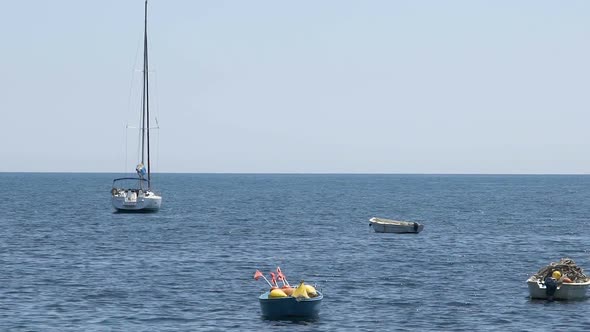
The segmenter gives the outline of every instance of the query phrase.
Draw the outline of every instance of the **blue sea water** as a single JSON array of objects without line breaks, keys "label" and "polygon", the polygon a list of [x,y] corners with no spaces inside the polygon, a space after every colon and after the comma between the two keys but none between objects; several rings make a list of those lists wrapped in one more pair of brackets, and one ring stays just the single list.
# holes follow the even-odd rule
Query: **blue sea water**
[{"label": "blue sea water", "polygon": [[[44,174],[0,173],[0,331],[474,331],[527,331],[590,331],[590,301],[552,302],[529,300],[526,279],[540,268],[565,256],[574,259],[579,266],[590,269],[590,176],[396,175],[302,175],[156,174],[156,185],[163,195],[162,209],[156,214],[115,214],[110,205],[111,174]],[[257,296],[266,289],[264,282],[252,279],[256,268],[266,273],[280,266],[292,285],[301,279],[316,285],[325,295],[319,319],[310,321],[270,321],[261,318]],[[378,216],[422,222],[426,226],[421,234],[377,234],[368,227],[368,218]]]}]

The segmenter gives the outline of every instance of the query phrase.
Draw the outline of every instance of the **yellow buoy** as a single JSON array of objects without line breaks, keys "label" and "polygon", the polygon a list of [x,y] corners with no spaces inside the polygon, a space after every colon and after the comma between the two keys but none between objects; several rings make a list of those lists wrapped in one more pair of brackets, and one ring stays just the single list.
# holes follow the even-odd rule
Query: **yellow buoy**
[{"label": "yellow buoy", "polygon": [[292,296],[296,298],[310,298],[307,292],[307,289],[304,284],[303,280],[302,280],[297,288],[293,291]]},{"label": "yellow buoy", "polygon": [[315,297],[317,296],[317,292],[315,288],[313,286],[306,284],[305,285],[306,291],[309,296],[311,297]]},{"label": "yellow buoy", "polygon": [[280,298],[287,297],[287,296],[283,290],[279,289],[272,289],[270,292],[268,297],[271,298]]}]

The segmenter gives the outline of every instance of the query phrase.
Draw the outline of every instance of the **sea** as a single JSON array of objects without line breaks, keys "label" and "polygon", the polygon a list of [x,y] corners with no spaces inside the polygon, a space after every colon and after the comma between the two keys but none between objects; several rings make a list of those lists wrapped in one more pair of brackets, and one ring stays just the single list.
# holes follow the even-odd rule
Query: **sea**
[{"label": "sea", "polygon": [[[115,214],[110,201],[111,182],[119,174],[61,173],[0,173],[0,331],[586,331],[590,330],[590,300],[566,302],[529,299],[526,279],[547,264],[566,257],[574,260],[579,267],[590,269],[590,175],[404,175],[320,174],[154,174],[154,187],[164,196],[161,211],[151,214]],[[303,281],[313,285],[324,294],[319,318],[307,320],[268,320],[262,317],[257,297],[269,288],[262,279],[253,279],[256,269],[268,276],[279,266],[292,285]],[[420,234],[376,234],[369,225],[369,219],[374,216],[420,222],[426,226]]]}]

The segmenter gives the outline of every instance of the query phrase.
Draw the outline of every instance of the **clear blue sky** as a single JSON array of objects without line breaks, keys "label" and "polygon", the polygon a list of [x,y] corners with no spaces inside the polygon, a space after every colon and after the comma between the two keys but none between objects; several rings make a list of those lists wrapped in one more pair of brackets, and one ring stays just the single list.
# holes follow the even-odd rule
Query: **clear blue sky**
[{"label": "clear blue sky", "polygon": [[[154,107],[161,128],[152,144],[157,148],[154,172],[503,173],[590,173],[590,1],[341,1],[188,1],[150,0],[150,55],[153,72]],[[136,95],[132,91],[141,65],[136,61],[142,35],[143,0],[39,1],[4,1],[0,7],[0,171],[46,171],[133,172],[136,152],[125,136],[124,124],[137,118]]]}]

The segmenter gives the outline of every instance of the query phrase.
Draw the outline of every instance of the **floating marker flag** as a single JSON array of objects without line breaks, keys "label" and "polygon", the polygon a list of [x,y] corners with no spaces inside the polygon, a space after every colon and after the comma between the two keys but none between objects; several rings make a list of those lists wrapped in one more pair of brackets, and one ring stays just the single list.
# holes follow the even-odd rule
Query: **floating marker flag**
[{"label": "floating marker flag", "polygon": [[276,276],[274,272],[270,272],[271,278],[271,283],[277,286],[278,287],[277,281],[276,280]]},{"label": "floating marker flag", "polygon": [[254,275],[254,279],[257,280],[261,277],[265,278],[264,277],[264,275],[258,270],[257,269]]},{"label": "floating marker flag", "polygon": [[144,175],[146,175],[147,171],[143,163],[141,163],[136,166],[136,171],[141,179]]},{"label": "floating marker flag", "polygon": [[286,277],[282,272],[280,268],[281,267],[277,267],[277,278],[283,282],[283,285],[289,285],[288,281],[287,281]]},{"label": "floating marker flag", "polygon": [[261,277],[268,283],[270,287],[274,287],[272,285],[262,273],[258,270],[257,269],[254,275],[254,279],[257,280]]}]

